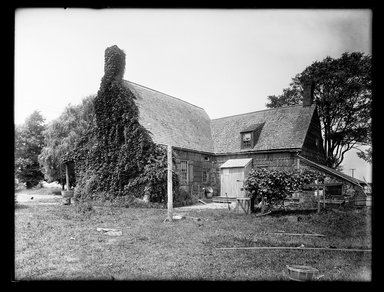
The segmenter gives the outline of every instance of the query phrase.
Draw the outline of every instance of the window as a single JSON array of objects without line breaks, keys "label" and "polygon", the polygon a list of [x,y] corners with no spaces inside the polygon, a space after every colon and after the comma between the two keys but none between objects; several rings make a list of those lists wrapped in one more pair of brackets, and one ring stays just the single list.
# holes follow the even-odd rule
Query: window
[{"label": "window", "polygon": [[207,171],[203,171],[202,174],[202,182],[204,183],[208,182],[208,175]]},{"label": "window", "polygon": [[243,133],[242,136],[242,148],[251,148],[252,146],[251,139],[252,141],[252,133],[250,132],[246,132],[248,133]]},{"label": "window", "polygon": [[187,182],[188,174],[188,165],[187,161],[181,161],[180,164],[180,177],[181,181],[186,182]]},{"label": "window", "polygon": [[248,126],[244,128],[240,131],[241,137],[241,149],[246,149],[253,148],[257,143],[263,128],[265,122],[262,123],[254,124]]}]

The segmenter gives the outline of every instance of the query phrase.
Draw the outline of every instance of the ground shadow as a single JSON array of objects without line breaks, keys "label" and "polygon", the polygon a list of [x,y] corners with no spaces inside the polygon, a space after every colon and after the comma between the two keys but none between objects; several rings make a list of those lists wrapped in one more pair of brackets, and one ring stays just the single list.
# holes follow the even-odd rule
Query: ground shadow
[{"label": "ground shadow", "polygon": [[270,213],[269,216],[277,217],[289,215],[305,215],[312,214],[318,211],[316,210],[318,209],[304,209],[290,210],[286,210],[282,209],[284,210],[275,210]]},{"label": "ground shadow", "polygon": [[30,207],[24,204],[16,203],[15,204],[15,210],[18,209],[25,209]]}]

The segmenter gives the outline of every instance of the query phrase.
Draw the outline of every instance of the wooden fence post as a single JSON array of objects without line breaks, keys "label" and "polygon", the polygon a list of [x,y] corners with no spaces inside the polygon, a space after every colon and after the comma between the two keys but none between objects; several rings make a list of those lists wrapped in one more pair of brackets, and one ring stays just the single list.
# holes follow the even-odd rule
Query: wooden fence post
[{"label": "wooden fence post", "polygon": [[169,145],[167,147],[167,189],[168,199],[167,203],[168,211],[168,215],[167,219],[168,221],[172,221],[173,219],[173,197],[172,178],[172,147],[173,146]]}]

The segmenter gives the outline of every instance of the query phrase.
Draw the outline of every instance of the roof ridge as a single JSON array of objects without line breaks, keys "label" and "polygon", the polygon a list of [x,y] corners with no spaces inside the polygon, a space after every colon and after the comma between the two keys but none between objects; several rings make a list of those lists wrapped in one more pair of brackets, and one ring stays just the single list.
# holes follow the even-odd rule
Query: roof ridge
[{"label": "roof ridge", "polygon": [[134,82],[133,81],[125,80],[123,81],[130,83],[131,83],[144,88],[152,91],[157,92],[161,94],[183,102],[198,108],[203,110],[206,111],[203,108],[193,104],[181,99],[170,95],[159,91],[148,87]]},{"label": "roof ridge", "polygon": [[[252,114],[265,111],[269,111],[281,109],[285,108],[302,107],[304,106],[300,105],[294,105],[292,106],[284,106],[276,108],[266,109],[255,111],[240,114],[236,114],[234,115],[228,116],[212,119],[211,120],[211,121],[216,120],[228,118],[237,116],[241,116],[245,115]],[[312,106],[308,107],[311,108],[315,108]]]}]

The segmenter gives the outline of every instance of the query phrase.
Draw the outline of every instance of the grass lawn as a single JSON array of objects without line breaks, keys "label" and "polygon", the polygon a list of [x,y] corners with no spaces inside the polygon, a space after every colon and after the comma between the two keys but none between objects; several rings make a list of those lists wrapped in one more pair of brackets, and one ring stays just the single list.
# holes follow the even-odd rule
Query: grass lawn
[{"label": "grass lawn", "polygon": [[[220,247],[281,246],[329,247],[371,249],[370,217],[364,210],[341,213],[328,210],[319,215],[315,214],[300,215],[300,221],[293,223],[288,220],[287,216],[259,216],[238,214],[224,210],[199,210],[181,211],[175,208],[175,213],[201,218],[200,222],[189,218],[163,223],[167,213],[167,209],[133,208],[120,208],[108,206],[95,206],[89,210],[83,206],[61,205],[61,196],[52,197],[49,204],[32,200],[20,202],[15,207],[15,280],[22,280],[157,280],[268,280],[289,280],[286,274],[286,265],[309,265],[318,269],[321,281],[337,280],[346,281],[371,281],[371,252],[354,252],[307,250],[221,250]],[[280,231],[295,233],[319,233],[326,237],[298,236],[271,234]],[[96,230],[100,228],[116,228],[122,231],[122,236],[110,236]],[[42,189],[29,194],[48,193]]]}]

